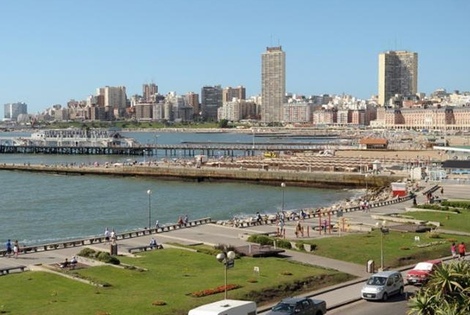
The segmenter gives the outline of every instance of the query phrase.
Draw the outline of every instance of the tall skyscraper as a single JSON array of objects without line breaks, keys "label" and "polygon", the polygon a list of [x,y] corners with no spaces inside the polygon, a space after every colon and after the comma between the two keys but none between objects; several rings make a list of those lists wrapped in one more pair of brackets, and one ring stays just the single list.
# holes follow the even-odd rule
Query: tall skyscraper
[{"label": "tall skyscraper", "polygon": [[222,106],[222,88],[219,84],[215,86],[206,86],[202,87],[201,92],[201,105],[202,115],[204,119],[213,120],[217,120],[217,114],[218,108]]},{"label": "tall skyscraper", "polygon": [[398,94],[405,96],[414,95],[417,93],[418,72],[418,56],[416,52],[400,51],[388,51],[383,53],[379,54],[379,70],[378,87],[379,99],[378,101],[380,105],[388,105],[391,98]]},{"label": "tall skyscraper", "polygon": [[282,51],[282,46],[277,47],[267,47],[266,51],[262,55],[262,76],[261,80],[262,98],[261,121],[269,123],[280,122],[283,120],[282,111],[282,107],[284,103],[286,84],[285,52]]},{"label": "tall skyscraper", "polygon": [[16,121],[19,115],[22,114],[27,114],[27,103],[18,102],[16,103],[12,103],[4,104],[4,120],[7,121]]},{"label": "tall skyscraper", "polygon": [[155,101],[155,97],[154,97],[158,92],[158,87],[156,84],[152,83],[148,84],[143,84],[142,90],[143,92],[143,101],[146,102],[150,102]]}]

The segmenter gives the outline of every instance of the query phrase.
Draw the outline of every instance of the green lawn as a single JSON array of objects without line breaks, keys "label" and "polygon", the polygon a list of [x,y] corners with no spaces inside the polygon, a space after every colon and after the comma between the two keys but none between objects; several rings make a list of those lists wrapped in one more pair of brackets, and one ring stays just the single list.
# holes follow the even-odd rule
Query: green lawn
[{"label": "green lawn", "polygon": [[415,219],[422,220],[432,221],[436,221],[441,223],[441,228],[446,230],[450,230],[470,232],[470,228],[468,222],[470,222],[470,211],[462,211],[461,213],[457,213],[450,211],[445,212],[421,211],[414,212],[407,212],[406,215]]},{"label": "green lawn", "polygon": [[[413,264],[422,260],[439,258],[446,256],[450,256],[450,245],[452,241],[470,243],[470,236],[460,236],[444,234],[438,234],[439,238],[430,238],[431,233],[404,233],[391,231],[387,234],[383,235],[384,266],[392,268],[402,265]],[[370,258],[375,261],[376,266],[380,266],[381,252],[381,234],[379,230],[374,230],[373,232],[365,234],[355,234],[338,237],[325,238],[312,241],[317,247],[313,254],[365,265]],[[419,236],[420,241],[415,241],[415,236]]]},{"label": "green lawn", "polygon": [[[224,266],[216,260],[215,256],[178,249],[166,249],[157,251],[146,252],[139,258],[120,257],[121,262],[149,270],[143,271],[117,268],[112,266],[96,267],[67,272],[75,272],[84,278],[93,280],[98,283],[109,283],[111,287],[98,287],[82,283],[59,276],[43,272],[28,272],[2,277],[0,283],[1,296],[0,313],[33,315],[40,314],[94,314],[98,315],[111,314],[186,314],[190,308],[224,298],[224,292],[204,297],[191,297],[190,293],[216,288],[224,285]],[[244,257],[235,261],[235,267],[228,270],[228,284],[240,284],[241,288],[228,291],[228,298],[256,300],[262,296],[274,299],[278,294],[290,295],[293,288],[299,287],[297,293],[313,290],[352,279],[352,277],[338,272],[291,262],[278,258],[252,258]],[[304,285],[305,279],[314,277],[314,285]],[[259,267],[259,275],[253,272],[255,266]],[[159,302],[166,302],[164,306],[152,305]]]},{"label": "green lawn", "polygon": [[[195,306],[222,299],[224,294],[220,293],[203,297],[192,297],[191,293],[214,289],[224,285],[224,266],[216,260],[214,253],[208,254],[179,249],[165,248],[167,249],[142,253],[139,258],[119,257],[120,262],[145,269],[124,269],[111,266],[95,267],[68,272],[101,284],[110,284],[109,288],[94,286],[45,272],[25,272],[1,277],[0,286],[0,314],[49,315],[60,314],[93,315],[140,314],[182,315]],[[412,264],[422,260],[438,258],[450,255],[450,245],[452,241],[470,243],[470,236],[462,236],[428,233],[403,233],[391,231],[382,237],[379,230],[370,233],[335,236],[307,241],[316,245],[313,254],[360,264],[365,267],[369,259],[375,260],[376,268],[380,266],[381,240],[383,241],[384,267],[389,268]],[[295,295],[352,279],[352,277],[332,270],[314,267],[292,262],[279,258],[254,258],[244,257],[235,261],[235,267],[228,270],[228,284],[234,284],[242,287],[228,292],[228,298],[255,300],[260,305],[286,296]],[[443,222],[444,229],[467,231],[468,213],[460,214],[441,213],[423,212],[413,212],[406,214],[419,219]],[[260,273],[254,274],[254,266],[259,267]],[[153,305],[163,301],[166,305]],[[420,240],[415,242],[415,236],[419,236]]]}]

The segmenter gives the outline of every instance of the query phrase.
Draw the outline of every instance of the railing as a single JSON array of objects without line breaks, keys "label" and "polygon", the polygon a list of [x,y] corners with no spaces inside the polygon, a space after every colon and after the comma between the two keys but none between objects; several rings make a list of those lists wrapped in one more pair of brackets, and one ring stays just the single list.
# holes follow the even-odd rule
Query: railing
[{"label": "railing", "polygon": [[[107,242],[107,241],[104,235],[84,239],[72,240],[66,240],[59,242],[44,244],[21,247],[20,252],[24,254],[35,252],[62,249],[90,245]],[[116,235],[116,241],[127,239],[153,234],[168,232],[179,229],[194,227],[204,224],[212,223],[212,218],[208,217],[190,221],[185,224],[172,224],[166,225],[156,228],[137,230],[121,233]],[[6,248],[0,251],[0,256],[7,256]]]}]

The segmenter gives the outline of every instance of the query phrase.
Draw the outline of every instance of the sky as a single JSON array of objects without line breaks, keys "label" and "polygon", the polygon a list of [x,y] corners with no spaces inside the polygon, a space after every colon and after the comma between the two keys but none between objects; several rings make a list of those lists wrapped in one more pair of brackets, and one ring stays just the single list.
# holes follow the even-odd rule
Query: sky
[{"label": "sky", "polygon": [[65,105],[70,99],[83,100],[96,93],[97,88],[107,86],[126,86],[128,96],[142,93],[142,83],[154,83],[158,85],[160,94],[196,92],[200,94],[202,86],[222,85],[222,87],[244,85],[247,96],[259,95],[261,91],[261,54],[270,46],[281,46],[286,55],[286,90],[290,93],[305,95],[334,94],[349,94],[365,100],[377,94],[378,54],[390,50],[404,50],[417,52],[419,61],[418,90],[427,94],[439,89],[470,91],[470,1],[464,0],[231,0],[4,0],[0,7],[0,105],[15,102],[27,102],[29,113],[38,113],[55,104]]}]

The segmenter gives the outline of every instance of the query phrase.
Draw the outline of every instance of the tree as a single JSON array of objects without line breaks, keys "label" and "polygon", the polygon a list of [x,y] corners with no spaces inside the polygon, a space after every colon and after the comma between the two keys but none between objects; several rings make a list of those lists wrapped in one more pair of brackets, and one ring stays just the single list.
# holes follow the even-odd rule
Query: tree
[{"label": "tree", "polygon": [[228,126],[228,120],[226,119],[221,119],[218,124],[219,126],[219,128],[227,128]]},{"label": "tree", "polygon": [[408,315],[461,315],[470,314],[470,264],[465,261],[457,261],[446,264],[442,264],[433,274],[427,284],[417,292],[415,296],[410,299],[409,304],[410,309]]}]

